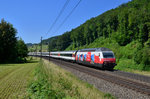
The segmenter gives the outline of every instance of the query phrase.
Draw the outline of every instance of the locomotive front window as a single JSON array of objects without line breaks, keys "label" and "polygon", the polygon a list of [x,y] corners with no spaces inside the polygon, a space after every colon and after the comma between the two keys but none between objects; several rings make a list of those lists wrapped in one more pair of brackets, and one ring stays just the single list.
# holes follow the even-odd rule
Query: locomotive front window
[{"label": "locomotive front window", "polygon": [[113,53],[103,53],[103,57],[106,58],[114,58],[114,57]]}]

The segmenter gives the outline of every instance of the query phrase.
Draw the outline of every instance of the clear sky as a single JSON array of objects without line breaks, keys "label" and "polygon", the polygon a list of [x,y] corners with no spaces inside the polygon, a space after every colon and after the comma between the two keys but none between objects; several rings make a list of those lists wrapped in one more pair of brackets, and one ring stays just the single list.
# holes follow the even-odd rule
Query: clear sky
[{"label": "clear sky", "polygon": [[[93,17],[95,17],[101,14],[110,9],[115,8],[124,3],[126,3],[132,0],[82,0],[78,7],[75,10],[63,25],[62,27],[57,30],[57,29],[66,16],[67,16],[79,0],[70,0],[69,4],[68,5],[62,14],[59,19],[49,33],[48,31],[54,21],[58,15],[60,11],[64,5],[66,1],[67,0],[0,0],[0,21],[3,17],[4,19],[4,20],[11,23],[17,30],[17,37],[21,37],[25,42],[26,43],[39,43],[40,41],[40,37],[44,35],[44,39],[54,36],[62,34],[65,32],[77,27],[82,24],[87,20]],[[48,33],[46,36],[47,31]]]}]

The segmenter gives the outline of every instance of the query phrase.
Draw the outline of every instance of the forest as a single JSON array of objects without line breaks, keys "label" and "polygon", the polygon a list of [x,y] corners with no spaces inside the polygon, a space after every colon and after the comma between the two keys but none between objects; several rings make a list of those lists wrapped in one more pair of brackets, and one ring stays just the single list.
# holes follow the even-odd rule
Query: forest
[{"label": "forest", "polygon": [[133,0],[129,2],[121,5],[114,9],[112,9],[96,17],[90,19],[76,28],[75,28],[70,31],[68,31],[61,35],[56,37],[49,38],[49,39],[44,41],[43,43],[45,44],[49,44],[49,49],[50,51],[65,50],[75,50],[85,48],[101,47],[105,47],[109,48],[113,50],[116,56],[118,65],[122,67],[122,64],[126,64],[130,65],[126,68],[130,68],[144,70],[150,70],[150,0]]},{"label": "forest", "polygon": [[28,53],[28,50],[26,45],[22,39],[17,37],[16,38],[17,31],[13,26],[13,25],[8,22],[6,22],[3,18],[0,23],[0,63],[8,63],[12,62],[10,63],[14,62],[12,63],[17,62],[17,63],[20,62],[18,63],[22,62],[26,62],[26,58]]}]

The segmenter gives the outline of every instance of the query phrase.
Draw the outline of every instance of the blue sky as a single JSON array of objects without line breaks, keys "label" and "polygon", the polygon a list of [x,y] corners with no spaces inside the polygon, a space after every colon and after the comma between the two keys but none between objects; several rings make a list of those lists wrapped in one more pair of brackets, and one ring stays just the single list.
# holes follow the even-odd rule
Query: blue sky
[{"label": "blue sky", "polygon": [[[57,29],[66,16],[69,14],[72,9],[77,3],[80,0],[71,0],[61,16],[50,32],[49,33],[48,31],[50,27],[59,13],[66,1],[67,0],[0,0],[0,21],[3,17],[7,22],[10,22],[17,30],[17,37],[21,37],[25,42],[26,43],[38,43],[40,42],[40,38],[42,35],[45,39],[54,36],[62,34],[67,31],[69,31],[79,26],[85,22],[87,20],[93,17],[95,17],[105,12],[106,11],[117,7],[123,3],[126,3],[132,0],[82,0],[78,7],[75,10],[59,30],[57,30]],[[47,31],[48,33],[46,36]]]}]

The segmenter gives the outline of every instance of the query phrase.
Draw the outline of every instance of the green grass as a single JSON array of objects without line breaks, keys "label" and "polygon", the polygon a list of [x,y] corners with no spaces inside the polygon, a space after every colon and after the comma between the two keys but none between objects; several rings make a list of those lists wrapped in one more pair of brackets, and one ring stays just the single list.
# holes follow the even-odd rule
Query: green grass
[{"label": "green grass", "polygon": [[28,93],[28,98],[41,99],[41,98],[44,99],[114,99],[114,97],[110,94],[106,93],[106,94],[101,92],[95,88],[91,85],[78,79],[78,78],[74,76],[69,72],[59,67],[52,63],[48,63],[50,62],[46,60],[42,60],[39,65],[36,69],[34,75],[35,73],[35,77],[33,81],[29,84]]},{"label": "green grass", "polygon": [[0,99],[5,99],[12,98],[10,99],[23,98],[26,94],[26,90],[28,83],[32,78],[33,80],[33,77],[32,72],[38,63],[36,60],[33,60],[28,63],[18,64],[0,64]]}]

